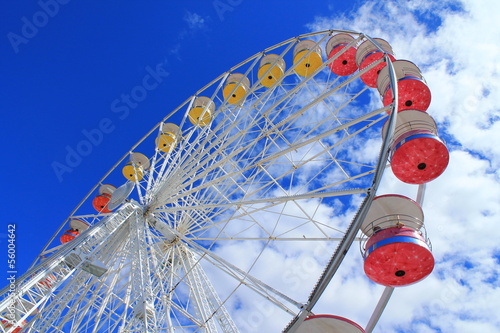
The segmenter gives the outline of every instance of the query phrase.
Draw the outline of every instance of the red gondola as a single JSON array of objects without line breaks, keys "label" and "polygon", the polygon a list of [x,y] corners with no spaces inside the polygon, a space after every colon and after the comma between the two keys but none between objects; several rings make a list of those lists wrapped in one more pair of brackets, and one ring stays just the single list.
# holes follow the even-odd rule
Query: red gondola
[{"label": "red gondola", "polygon": [[339,54],[336,59],[331,62],[328,66],[333,73],[340,76],[345,76],[353,74],[358,68],[356,61],[356,52],[357,50],[355,46],[352,46],[346,49],[345,49],[348,44],[354,41],[354,38],[347,34],[341,33],[335,35],[330,38],[326,45],[326,51],[328,59],[330,59],[336,55]]},{"label": "red gondola", "polygon": [[[373,40],[380,46],[382,50],[380,50],[377,46],[373,44],[371,40],[367,40],[360,45],[357,49],[356,56],[356,61],[360,71],[377,61],[383,58],[386,53],[392,61],[396,61],[395,60],[392,49],[389,43],[382,39],[376,38]],[[370,87],[377,87],[377,80],[379,73],[386,65],[385,61],[382,61],[369,70],[365,73],[361,75],[361,79],[364,83]]]},{"label": "red gondola", "polygon": [[61,243],[65,244],[66,243],[71,241],[81,234],[77,231],[72,229],[70,229],[66,231],[65,232],[60,238]]},{"label": "red gondola", "polygon": [[92,204],[94,208],[95,209],[99,212],[102,213],[109,213],[112,211],[108,209],[108,204],[110,200],[111,196],[111,195],[104,193],[102,194],[97,196],[93,199]]},{"label": "red gondola", "polygon": [[328,332],[357,333],[365,333],[364,329],[360,326],[354,322],[348,319],[339,316],[329,315],[314,315],[305,319],[303,323],[299,327],[296,332],[299,333],[324,333]]},{"label": "red gondola", "polygon": [[426,241],[422,235],[414,229],[403,227],[392,227],[378,232],[371,237],[366,244],[365,251],[364,271],[371,280],[385,286],[403,286],[415,283],[425,278],[432,272],[434,265],[434,258]]},{"label": "red gondola", "polygon": [[[418,67],[410,61],[404,60],[397,60],[392,62],[396,76],[398,91],[398,111],[413,109],[421,111],[426,111],[431,103],[431,93]],[[394,99],[392,89],[390,85],[390,81],[388,68],[384,67],[380,72],[377,81],[377,87],[382,98],[383,105],[386,106],[392,103]]]}]

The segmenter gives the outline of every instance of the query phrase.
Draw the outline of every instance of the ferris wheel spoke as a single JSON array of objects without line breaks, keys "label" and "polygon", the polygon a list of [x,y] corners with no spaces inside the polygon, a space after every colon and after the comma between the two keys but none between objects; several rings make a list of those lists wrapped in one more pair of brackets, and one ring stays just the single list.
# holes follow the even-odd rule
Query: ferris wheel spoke
[{"label": "ferris wheel spoke", "polygon": [[164,161],[165,159],[160,153],[158,149],[156,149],[151,159],[151,165],[147,173],[147,183],[145,187],[145,191],[146,193],[145,198],[146,202],[149,198],[153,184],[158,175],[158,171],[157,169],[159,165],[163,165],[161,163],[162,158]]},{"label": "ferris wheel spoke", "polygon": [[299,308],[303,305],[302,304],[294,300],[254,277],[248,272],[244,271],[220,257],[213,252],[203,247],[185,236],[179,235],[181,240],[190,246],[191,249],[201,257],[205,259],[233,278],[237,280],[240,284],[244,282],[245,285],[264,297],[273,300],[274,303],[290,314],[294,314],[296,312],[291,310],[283,304],[283,300]]},{"label": "ferris wheel spoke", "polygon": [[[278,237],[280,236],[264,238],[266,237],[239,237],[234,237],[193,237],[194,240],[199,241],[228,241],[226,242],[235,241],[260,241],[265,242],[269,240],[279,242],[295,242],[299,241],[324,242],[337,242],[343,239],[340,237]],[[354,240],[361,241],[361,237],[358,237]]]},{"label": "ferris wheel spoke", "polygon": [[[273,298],[275,297],[268,293],[273,290],[274,292],[283,297],[297,306],[298,303],[288,298],[284,295],[274,290],[274,289],[264,284],[253,277],[230,264],[225,261],[213,253],[184,236],[177,234],[177,236],[189,245],[192,250],[193,250],[201,256],[206,258],[205,254],[206,255],[211,258],[210,262],[214,264],[218,263],[219,268],[223,268],[225,272],[240,282],[245,281],[245,285],[249,286],[247,279],[252,281],[253,284],[252,289],[263,296],[267,298]],[[282,302],[275,299],[276,303],[287,312],[293,313],[292,311],[282,304]]]},{"label": "ferris wheel spoke", "polygon": [[[191,164],[182,165],[182,167],[178,168],[178,172],[174,173],[161,182],[167,182],[166,185],[170,187],[174,187],[179,184],[183,183],[199,170],[200,170],[208,164],[213,163],[214,160],[209,157],[212,156],[225,150],[232,142],[224,138],[226,136],[219,136],[215,135],[210,146],[203,150],[202,151],[203,145],[200,144],[199,149],[195,152],[186,153],[185,155],[190,157]],[[236,124],[232,123],[229,129],[226,130],[227,134]],[[216,150],[208,155],[205,151],[210,151],[215,149]],[[160,184],[158,188],[160,192],[163,186]],[[216,138],[220,137],[220,145]]]},{"label": "ferris wheel spoke", "polygon": [[[287,202],[297,207],[301,212],[303,214],[304,222],[302,225],[309,223],[313,224],[320,231],[326,236],[326,233],[322,232],[321,228],[318,227],[315,222],[306,210],[302,206],[298,204],[296,200],[291,200],[289,196],[284,199],[285,203],[282,207],[276,220],[275,228],[279,224],[281,216],[286,216],[286,214],[284,213]],[[258,221],[258,219],[254,219],[253,215],[249,214],[253,221],[253,223],[270,236],[275,235],[275,229],[267,231]],[[272,175],[268,174],[264,168],[263,170],[275,185],[278,190],[279,188],[283,194],[288,194],[288,191],[282,188],[282,186],[277,181],[273,179]],[[300,226],[295,226],[288,230],[293,230],[300,227]],[[242,209],[242,207],[240,204],[239,208]],[[297,199],[301,199],[298,196]],[[282,231],[285,233],[287,231]]]},{"label": "ferris wheel spoke", "polygon": [[[196,187],[182,193],[182,196],[191,194],[197,191],[199,191],[232,177],[236,177],[240,174],[255,168],[270,161],[276,160],[285,155],[295,150],[322,139],[343,129],[358,123],[359,121],[367,119],[382,112],[382,109],[380,109],[366,114],[363,116],[353,121],[346,123],[343,125],[327,131],[303,141],[281,151],[275,152],[269,156],[258,161],[258,164],[252,164],[236,171],[228,173],[210,181],[203,183]],[[212,170],[204,170],[185,185],[189,185],[201,180],[203,176],[205,176]],[[212,167],[221,167],[226,161],[220,161],[215,163]],[[181,195],[175,195],[169,199],[173,201],[180,199]],[[241,151],[236,149],[236,153],[234,152],[227,158],[231,158]]]},{"label": "ferris wheel spoke", "polygon": [[192,299],[196,309],[200,316],[200,321],[205,325],[208,332],[216,332],[215,323],[211,319],[214,313],[211,308],[211,303],[215,301],[214,297],[210,297],[206,292],[208,280],[202,280],[199,273],[199,267],[193,261],[192,257],[184,252],[180,255],[180,260],[185,272],[187,272],[186,277],[187,282],[190,286],[191,299]]},{"label": "ferris wheel spoke", "polygon": [[277,204],[294,200],[331,197],[341,196],[355,194],[362,194],[366,193],[366,189],[350,189],[344,190],[322,192],[311,192],[286,196],[270,197],[259,199],[254,199],[237,201],[225,203],[205,204],[159,208],[154,211],[162,212],[191,211],[189,210],[202,211],[207,209],[227,207],[244,206],[264,203],[273,204],[273,203]]},{"label": "ferris wheel spoke", "polygon": [[[281,215],[287,217],[289,214],[276,212],[276,209],[270,209],[282,203],[285,204],[290,202],[298,206],[301,199],[306,201],[303,203],[309,203],[311,199],[331,198],[351,194],[363,194],[367,191],[363,189],[353,189],[348,191],[342,191],[318,193],[311,193],[303,195],[294,196],[283,202],[270,198],[270,201],[264,205],[254,207],[250,206],[246,209],[238,214],[234,214],[230,219],[223,219],[212,223],[214,224],[227,223],[232,220],[237,221],[244,220],[245,217],[249,216],[251,217],[257,213],[262,212],[269,214],[276,214],[277,219]],[[319,229],[325,228],[333,231],[340,232],[340,230],[336,228],[318,221],[317,221],[304,213],[300,216],[295,214],[290,218],[300,219],[304,221],[303,224],[310,223],[314,224],[316,227],[323,226]],[[270,237],[277,237],[277,234],[271,234],[264,228],[265,233]],[[199,230],[209,229],[212,226],[209,223]],[[316,210],[319,206],[319,201],[316,205]],[[323,235],[328,234],[323,231],[322,232]],[[313,237],[310,234],[306,237]],[[231,236],[236,237],[236,234]],[[305,237],[305,234],[300,236]],[[238,206],[238,203],[234,204]]]},{"label": "ferris wheel spoke", "polygon": [[297,199],[306,198],[338,196],[359,193],[366,192],[366,190],[358,189],[354,189],[350,190],[321,192],[312,192],[304,194],[279,197],[266,197],[262,199],[229,201],[227,199],[223,199],[213,204],[204,204],[199,200],[193,204],[188,206],[181,206],[158,208],[157,211],[164,212],[169,212],[200,209],[201,210],[219,208],[221,212],[228,209],[233,206],[241,206],[258,203],[271,202],[280,202]]},{"label": "ferris wheel spoke", "polygon": [[[195,238],[200,235],[206,235],[206,231],[210,231],[215,228],[223,229],[225,225],[235,223],[240,224],[244,221],[245,217],[249,217],[250,224],[241,226],[235,234],[227,235],[229,237],[245,237],[237,234],[253,226],[258,226],[266,234],[266,238],[273,238],[278,236],[267,229],[262,227],[253,216],[260,212],[265,212],[268,214],[277,214],[277,217],[281,215],[287,216],[286,212],[285,214],[270,209],[289,202],[299,206],[299,200],[308,200],[318,198],[329,198],[354,194],[363,194],[367,191],[363,189],[353,189],[343,191],[316,193],[310,193],[306,194],[246,201],[234,202],[230,204],[218,204],[222,210],[219,215],[223,216],[224,211],[230,211],[232,207],[238,207],[239,214],[232,213],[228,218],[215,219],[216,215],[207,216],[202,219],[203,223],[197,223],[187,230],[187,234]],[[324,224],[316,220],[304,213],[301,219],[303,219],[303,224],[312,223],[316,225],[320,230],[324,228],[332,230],[336,230],[335,228]],[[214,208],[213,206],[187,206],[189,207],[171,208],[162,209],[167,212],[171,212],[184,209],[200,212]],[[321,231],[325,238],[329,238],[323,230]]]},{"label": "ferris wheel spoke", "polygon": [[[308,109],[317,103],[322,100],[319,98],[317,98],[308,105],[294,114],[290,119],[290,117],[280,122],[282,123],[288,121],[297,117],[301,115],[304,111],[304,109]],[[237,152],[243,152],[254,144],[254,141],[259,141],[259,138],[259,137],[251,141],[246,145],[242,149],[241,146]],[[205,167],[206,163],[212,160],[207,158],[204,163],[199,163],[198,159],[192,157],[191,161],[196,161],[198,169],[199,168]],[[262,138],[268,135],[282,124],[276,124],[275,126],[262,134],[260,138]],[[228,140],[219,148],[219,152],[220,151],[227,148],[235,139]],[[215,147],[218,142],[217,140],[213,140],[211,146],[208,147],[208,152]],[[351,126],[357,122],[351,122],[344,126],[339,126],[339,130],[346,127]],[[227,131],[231,131],[231,128],[235,126],[236,122],[234,122]],[[369,117],[360,117],[358,121],[364,120]],[[227,156],[231,158],[237,154],[231,154]],[[374,112],[369,114],[371,116],[377,114],[377,112]],[[175,175],[177,179],[185,179],[176,175]],[[185,168],[179,168],[179,171],[184,171]],[[187,174],[185,178],[190,178],[188,177],[193,174]],[[385,111],[383,109],[380,109],[378,113]],[[203,157],[206,153],[201,155],[194,155]],[[193,182],[197,180],[199,178],[194,178]],[[216,164],[211,167],[217,167],[217,162]],[[331,94],[331,91],[324,94]],[[320,97],[324,99],[324,96]],[[179,184],[182,181],[178,181]]]},{"label": "ferris wheel spoke", "polygon": [[[242,285],[250,289],[258,295],[270,301],[285,312],[289,314],[293,314],[297,311],[289,307],[291,305],[296,308],[300,308],[302,304],[281,293],[275,289],[252,277],[249,273],[245,273],[238,269],[230,266],[226,263],[221,263],[218,259],[206,259],[218,268],[218,269],[234,279],[238,282],[238,289]],[[284,303],[290,304],[288,306]]]},{"label": "ferris wheel spoke", "polygon": [[[107,287],[114,292],[106,292],[106,285],[101,290],[105,296],[103,298],[101,303],[94,306],[96,312],[94,321],[97,322],[93,332],[97,332],[107,324],[108,324],[112,327],[118,326],[123,316],[117,315],[121,312],[126,314],[126,311],[118,311],[124,308],[123,304],[126,299],[119,296],[125,294],[124,288],[119,288],[119,283],[122,283],[126,280],[118,274],[115,274]],[[88,315],[82,312],[80,316],[80,322],[86,319]],[[122,261],[118,267],[121,269],[125,269],[122,257]]]},{"label": "ferris wheel spoke", "polygon": [[[158,307],[161,302],[161,307],[171,314],[157,318],[157,322],[167,323],[180,314],[196,326],[205,327],[212,331],[216,330],[215,319],[224,332],[237,332],[236,327],[217,295],[211,286],[210,281],[206,278],[200,265],[194,260],[190,251],[183,246],[172,243],[166,242],[154,235],[150,235],[152,265],[154,269],[150,274],[152,294],[159,296],[153,300]],[[187,287],[189,297],[187,301],[182,301],[183,290]],[[163,281],[169,281],[166,285]],[[175,323],[171,323],[174,327],[176,327]]]}]

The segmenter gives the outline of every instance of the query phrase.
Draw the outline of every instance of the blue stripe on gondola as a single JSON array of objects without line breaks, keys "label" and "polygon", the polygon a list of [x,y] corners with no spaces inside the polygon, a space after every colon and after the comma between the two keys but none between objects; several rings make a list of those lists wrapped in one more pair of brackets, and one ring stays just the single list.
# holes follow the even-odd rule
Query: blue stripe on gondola
[{"label": "blue stripe on gondola", "polygon": [[370,253],[371,253],[378,248],[379,248],[385,245],[396,243],[407,243],[416,244],[420,246],[424,247],[427,249],[429,249],[428,245],[423,241],[422,240],[407,236],[394,236],[396,237],[391,237],[377,242],[365,251],[364,255],[364,259],[366,259]]},{"label": "blue stripe on gondola", "polygon": [[347,43],[341,43],[339,44],[338,44],[332,47],[331,51],[330,52],[330,53],[336,48],[339,46],[345,46],[349,44]]},{"label": "blue stripe on gondola", "polygon": [[[386,54],[378,49],[376,49],[376,50],[369,53],[364,56],[360,62],[360,65],[364,61],[371,55],[377,53],[379,53]],[[391,53],[387,52],[385,53],[392,55]],[[378,59],[374,61],[374,62],[378,60]]]},{"label": "blue stripe on gondola", "polygon": [[426,83],[423,80],[417,77],[409,75],[410,76],[406,76],[397,80],[399,81],[397,82],[406,80],[408,79],[412,79],[420,81],[424,83]]},{"label": "blue stripe on gondola", "polygon": [[414,139],[423,138],[431,138],[436,140],[440,142],[442,142],[438,136],[431,134],[416,134],[408,137],[399,142],[395,146],[393,149],[394,152],[396,150],[405,143]]},{"label": "blue stripe on gondola", "polygon": [[[421,79],[417,77],[411,76],[407,76],[402,78],[401,78],[397,80],[398,82],[403,81],[409,79],[411,79],[419,81],[425,84],[425,82]],[[384,94],[383,92],[382,96],[385,96],[387,93],[391,88],[390,82],[384,90]]]}]

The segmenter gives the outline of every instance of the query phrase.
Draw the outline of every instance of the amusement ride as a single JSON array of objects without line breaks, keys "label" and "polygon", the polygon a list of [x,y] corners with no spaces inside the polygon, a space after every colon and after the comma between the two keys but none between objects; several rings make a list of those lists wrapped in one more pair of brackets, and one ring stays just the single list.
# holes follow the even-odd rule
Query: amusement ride
[{"label": "amusement ride", "polygon": [[[426,184],[441,175],[449,162],[448,151],[428,110],[432,95],[418,66],[408,60],[398,59],[389,42],[354,31],[330,30],[294,37],[255,54],[216,78],[168,114],[110,169],[61,224],[28,271],[17,278],[15,293],[6,286],[0,294],[0,332],[235,332],[252,331],[242,318],[262,302],[273,308],[272,315],[282,324],[283,332],[312,333],[327,332],[372,333],[395,288],[416,283],[432,273],[434,263],[422,208]],[[366,278],[384,287],[379,301],[363,325],[333,313],[316,313],[315,307],[350,250],[360,250]],[[275,260],[283,258],[292,262],[305,254],[313,257],[318,244],[329,249],[328,259],[321,274],[301,291],[287,285]],[[400,181],[415,187],[415,199],[396,193],[377,193],[384,173],[392,173]],[[267,333],[264,326],[254,330]]]}]

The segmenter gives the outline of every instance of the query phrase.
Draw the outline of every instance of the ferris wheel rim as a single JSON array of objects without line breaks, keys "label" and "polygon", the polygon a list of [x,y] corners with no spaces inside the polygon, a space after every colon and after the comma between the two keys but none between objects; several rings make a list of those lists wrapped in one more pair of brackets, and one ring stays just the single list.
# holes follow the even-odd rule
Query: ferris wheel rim
[{"label": "ferris wheel rim", "polygon": [[[216,82],[221,82],[227,77],[229,73],[250,62],[258,60],[264,54],[295,40],[320,35],[325,35],[325,37],[334,33],[345,32],[363,37],[370,38],[361,33],[357,33],[346,30],[330,30],[320,32],[302,35],[288,40],[266,49],[262,52],[258,53],[237,65],[232,67],[230,71],[224,73],[190,97],[177,108],[168,115],[131,148],[105,175],[93,188],[85,197],[69,216],[67,221],[80,216],[74,214],[91,196],[99,186],[103,184],[107,177],[123,163],[137,147],[162,126],[170,117],[183,108],[192,104],[196,97],[201,95],[205,90]],[[387,145],[392,135],[386,135],[383,145],[381,154],[378,158],[378,164],[373,172],[375,178],[374,183],[369,187],[358,192],[366,194],[365,200],[370,201],[373,197],[381,177],[381,173],[386,166],[387,156],[388,152]],[[218,206],[228,205],[226,206],[246,204],[258,204],[265,201],[278,200],[277,198],[261,198],[253,201],[237,201],[232,203],[222,204]],[[296,198],[289,197],[288,200],[294,200],[305,199],[305,197],[311,198],[317,196],[326,195],[321,192],[303,193],[301,198],[299,193]],[[387,130],[390,134],[393,130],[396,112],[391,112],[390,121],[391,125]],[[396,102],[385,108],[392,108],[392,110],[397,110],[397,86],[394,85],[395,89],[393,89]],[[136,188],[140,191],[141,189],[146,192],[152,189],[143,187],[136,180]],[[140,200],[149,200],[146,194],[140,196]],[[150,207],[145,201],[140,203],[148,209],[155,207]],[[95,214],[96,218],[114,214],[101,214]],[[161,209],[156,209],[157,212],[168,213],[168,211],[161,211]],[[383,113],[383,108],[373,112]],[[58,232],[64,229],[65,221]],[[391,84],[395,83],[391,75]],[[176,210],[175,206],[172,210]],[[44,250],[48,249],[45,246]],[[190,209],[197,209],[191,207]],[[209,240],[208,238],[203,240]]]}]

